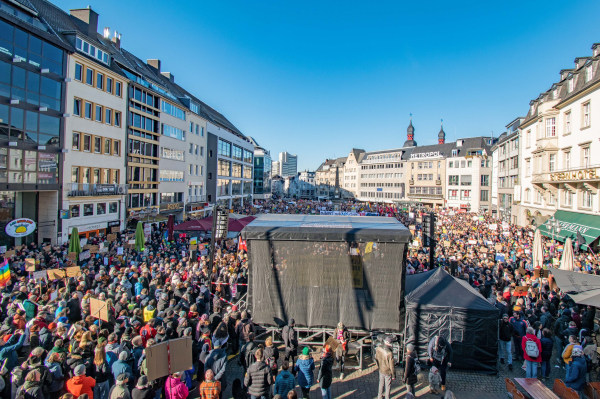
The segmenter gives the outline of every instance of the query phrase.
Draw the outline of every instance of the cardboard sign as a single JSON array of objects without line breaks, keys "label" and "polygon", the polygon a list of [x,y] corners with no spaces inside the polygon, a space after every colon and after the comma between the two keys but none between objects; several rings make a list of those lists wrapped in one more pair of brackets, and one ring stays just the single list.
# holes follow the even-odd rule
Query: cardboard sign
[{"label": "cardboard sign", "polygon": [[488,249],[485,247],[481,247],[480,250],[481,253],[488,253]]},{"label": "cardboard sign", "polygon": [[98,253],[100,248],[99,245],[92,245],[90,248],[90,253]]},{"label": "cardboard sign", "polygon": [[534,269],[534,279],[540,278],[540,277],[544,278],[548,278],[549,276],[549,270],[545,269]]},{"label": "cardboard sign", "polygon": [[147,376],[149,380],[154,380],[167,375],[191,369],[193,365],[192,356],[192,342],[191,337],[182,338],[171,340],[155,345],[147,347],[145,350],[147,362]]},{"label": "cardboard sign", "polygon": [[84,251],[87,250],[91,249],[92,245],[93,244],[87,244],[82,247],[82,248]]},{"label": "cardboard sign", "polygon": [[75,266],[71,267],[68,267],[64,270],[66,270],[66,275],[69,277],[75,277],[79,276],[81,270],[79,266]]},{"label": "cardboard sign", "polygon": [[44,251],[49,252],[52,250],[52,247],[49,245],[45,247],[43,247]]},{"label": "cardboard sign", "polygon": [[16,255],[14,254],[16,254],[14,250],[9,250],[11,251],[6,251],[4,254],[4,255],[6,258],[10,258],[11,257]]},{"label": "cardboard sign", "polygon": [[62,269],[49,269],[51,270],[46,270],[47,275],[49,280],[59,280],[65,278],[66,278],[66,271]]},{"label": "cardboard sign", "polygon": [[520,275],[523,276],[526,274],[526,270],[524,268],[520,267],[515,271],[519,272]]},{"label": "cardboard sign", "polygon": [[502,249],[502,244],[496,244],[494,247],[495,250],[497,251],[501,251]]},{"label": "cardboard sign", "polygon": [[133,240],[129,240],[128,243],[128,244],[132,245],[130,244],[135,244],[135,239],[131,239]]},{"label": "cardboard sign", "polygon": [[332,336],[330,336],[326,342],[326,344],[327,346],[328,344],[332,351],[332,353],[335,353],[336,350],[339,345],[339,342]]},{"label": "cardboard sign", "polygon": [[198,245],[190,245],[190,248],[189,246],[190,251],[198,250],[197,249]]},{"label": "cardboard sign", "polygon": [[108,307],[106,302],[94,298],[90,298],[90,315],[103,321],[109,322],[108,316],[109,318]]},{"label": "cardboard sign", "polygon": [[81,252],[79,255],[79,261],[82,261],[90,258],[91,257],[90,250],[88,250]]},{"label": "cardboard sign", "polygon": [[118,247],[117,250],[117,255],[123,255],[123,247]]},{"label": "cardboard sign", "polygon": [[33,275],[33,279],[37,281],[40,279],[42,279],[48,282],[47,274],[46,271],[39,271],[37,272],[33,272],[32,277]]},{"label": "cardboard sign", "polygon": [[451,246],[451,242],[449,241],[445,241],[444,244],[445,247],[449,247]]},{"label": "cardboard sign", "polygon": [[70,252],[68,255],[68,259],[72,261],[76,261],[77,259],[77,255],[79,255],[75,252]]},{"label": "cardboard sign", "polygon": [[117,235],[115,234],[109,234],[107,235],[107,239],[109,242],[113,242],[117,240]]},{"label": "cardboard sign", "polygon": [[107,253],[109,249],[106,247],[102,247],[104,248],[100,248],[98,252],[99,253]]},{"label": "cardboard sign", "polygon": [[514,290],[513,296],[519,297],[522,296],[527,296],[527,294],[529,287],[525,286],[518,286],[516,287],[515,288],[515,292]]},{"label": "cardboard sign", "polygon": [[118,227],[112,227],[111,229],[111,233],[116,233],[120,232],[120,227],[116,226]]},{"label": "cardboard sign", "polygon": [[25,261],[25,270],[28,272],[34,272],[36,268],[35,263],[35,259],[31,258],[26,258]]}]

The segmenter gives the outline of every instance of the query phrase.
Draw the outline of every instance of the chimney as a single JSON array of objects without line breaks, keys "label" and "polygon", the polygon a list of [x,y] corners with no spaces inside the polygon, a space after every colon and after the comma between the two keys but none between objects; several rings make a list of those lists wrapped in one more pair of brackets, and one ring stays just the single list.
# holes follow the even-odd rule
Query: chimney
[{"label": "chimney", "polygon": [[118,34],[118,33],[115,29],[114,36],[112,39],[112,41],[117,49],[118,50],[120,50],[121,34]]},{"label": "chimney", "polygon": [[161,61],[157,59],[147,59],[147,65],[151,67],[159,74],[161,73]]},{"label": "chimney", "polygon": [[98,26],[98,18],[99,14],[92,10],[91,6],[86,7],[88,8],[82,9],[74,9],[70,10],[71,17],[75,18],[80,21],[87,25],[87,30],[84,30],[84,33],[91,38],[95,38],[97,34]]},{"label": "chimney", "polygon": [[103,32],[103,36],[105,39],[109,39],[110,35],[110,29],[109,27],[105,27]]},{"label": "chimney", "polygon": [[168,78],[170,82],[174,83],[174,75],[172,73],[168,72],[161,72],[161,73],[164,77]]}]

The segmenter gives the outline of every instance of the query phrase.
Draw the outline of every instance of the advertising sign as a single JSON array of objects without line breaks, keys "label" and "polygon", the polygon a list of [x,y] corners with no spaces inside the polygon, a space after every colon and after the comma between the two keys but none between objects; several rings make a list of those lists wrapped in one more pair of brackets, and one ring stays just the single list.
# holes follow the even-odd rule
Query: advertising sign
[{"label": "advertising sign", "polygon": [[36,228],[36,224],[33,220],[25,218],[18,218],[20,219],[15,219],[10,222],[6,225],[5,230],[6,234],[12,237],[23,237],[28,235],[32,233]]}]

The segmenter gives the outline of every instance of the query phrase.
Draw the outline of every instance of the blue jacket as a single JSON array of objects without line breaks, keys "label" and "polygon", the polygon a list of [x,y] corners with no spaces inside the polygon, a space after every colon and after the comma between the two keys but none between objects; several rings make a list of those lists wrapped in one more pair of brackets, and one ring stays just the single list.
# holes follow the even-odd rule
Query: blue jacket
[{"label": "blue jacket", "polygon": [[144,288],[142,284],[138,281],[138,283],[137,281],[134,288],[135,290],[135,296],[140,296],[143,289]]},{"label": "blue jacket", "polygon": [[64,376],[62,372],[62,368],[60,363],[50,363],[46,361],[44,364],[48,368],[52,375],[52,384],[48,387],[48,391],[52,393],[60,391],[62,389],[64,382]]},{"label": "blue jacket", "polygon": [[23,307],[25,311],[26,315],[26,320],[28,321],[34,318],[36,313],[36,305],[28,299],[26,299],[23,303]]},{"label": "blue jacket", "polygon": [[315,366],[313,358],[309,356],[300,355],[296,363],[294,370],[297,372],[298,384],[301,388],[310,388],[314,383],[314,374]]},{"label": "blue jacket", "polygon": [[225,349],[220,348],[211,350],[205,362],[205,371],[211,368],[215,375],[215,380],[221,381],[221,389],[224,390],[227,384],[226,381],[226,374],[225,374],[227,363],[227,354]]},{"label": "blue jacket", "polygon": [[276,378],[275,385],[275,394],[280,394],[283,398],[287,398],[288,392],[294,389],[295,385],[295,381],[294,377],[290,372],[286,370],[282,370]]},{"label": "blue jacket", "polygon": [[27,333],[22,335],[17,339],[17,335],[13,334],[6,344],[0,348],[0,365],[6,360],[6,365],[5,365],[8,370],[11,370],[17,366],[18,361],[17,350],[21,348],[26,340]]},{"label": "blue jacket", "polygon": [[119,360],[118,360],[113,363],[111,370],[115,380],[116,380],[119,375],[123,373],[127,373],[131,376],[133,376],[132,370],[129,364],[126,362]]},{"label": "blue jacket", "polygon": [[513,326],[516,334],[518,334],[518,336],[523,337],[526,335],[527,324],[523,318],[522,318],[518,320],[514,317],[511,317],[509,321]]},{"label": "blue jacket", "polygon": [[565,381],[567,387],[571,388],[577,391],[582,391],[586,383],[586,378],[587,366],[584,357],[578,356],[573,358],[573,360],[570,365],[567,369]]}]

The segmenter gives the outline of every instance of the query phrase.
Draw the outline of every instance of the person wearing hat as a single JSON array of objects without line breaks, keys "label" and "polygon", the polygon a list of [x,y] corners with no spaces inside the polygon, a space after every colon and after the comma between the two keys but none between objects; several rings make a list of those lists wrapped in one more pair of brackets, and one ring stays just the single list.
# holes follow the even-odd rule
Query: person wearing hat
[{"label": "person wearing hat", "polygon": [[165,389],[166,399],[187,399],[188,393],[189,395],[189,390],[185,383],[181,380],[185,378],[185,373],[181,372],[178,372],[168,377],[165,383]]},{"label": "person wearing hat", "polygon": [[221,394],[221,387],[220,382],[214,379],[214,372],[210,369],[206,371],[204,381],[200,384],[199,389],[200,399],[219,399]]},{"label": "person wearing hat", "polygon": [[86,376],[86,369],[85,365],[81,364],[77,366],[73,370],[74,377],[66,381],[66,387],[67,391],[76,397],[78,397],[83,394],[87,394],[90,399],[93,399],[93,389],[96,384],[96,382],[94,378]]},{"label": "person wearing hat", "polygon": [[217,340],[215,343],[215,347],[210,352],[206,358],[204,369],[205,371],[212,370],[215,375],[215,379],[221,383],[221,388],[223,392],[227,387],[227,377],[226,373],[227,361],[227,354],[226,349],[220,347],[220,341]]},{"label": "person wearing hat", "polygon": [[124,350],[119,353],[118,358],[113,364],[111,368],[112,373],[115,379],[122,374],[128,374],[129,376],[133,376],[131,367],[128,362],[128,352]]},{"label": "person wearing hat", "polygon": [[299,355],[298,359],[294,367],[294,369],[297,374],[298,384],[301,389],[303,394],[303,398],[309,398],[310,387],[314,384],[314,375],[315,365],[313,357],[310,354],[310,349],[308,346],[303,348],[301,355]]},{"label": "person wearing hat", "polygon": [[333,378],[332,373],[333,359],[331,349],[327,343],[323,348],[323,352],[321,356],[320,362],[320,366],[319,371],[317,377],[317,383],[319,383],[320,388],[323,399],[332,399],[331,388],[332,380]]},{"label": "person wearing hat", "polygon": [[389,399],[390,395],[391,383],[396,377],[394,361],[392,350],[392,341],[390,337],[387,337],[384,341],[384,345],[380,345],[376,347],[375,359],[379,372],[379,376],[378,399],[382,398],[384,388],[385,386],[385,398]]},{"label": "person wearing hat", "polygon": [[132,399],[153,399],[157,393],[151,388],[150,388],[148,380],[146,375],[140,376],[136,385],[134,389],[132,390],[131,395]]},{"label": "person wearing hat", "polygon": [[434,336],[430,341],[428,345],[428,353],[430,362],[439,369],[442,380],[441,390],[445,390],[446,374],[447,370],[451,365],[453,354],[451,344],[442,336]]},{"label": "person wearing hat", "polygon": [[127,384],[129,380],[130,375],[126,373],[117,376],[116,383],[111,389],[108,396],[109,399],[131,399],[130,393]]},{"label": "person wearing hat", "polygon": [[587,368],[586,361],[583,355],[583,352],[580,346],[576,346],[572,351],[571,355],[573,360],[570,365],[567,369],[565,380],[565,385],[569,388],[571,388],[578,392],[580,398],[583,397],[583,390],[586,384],[586,378]]}]

